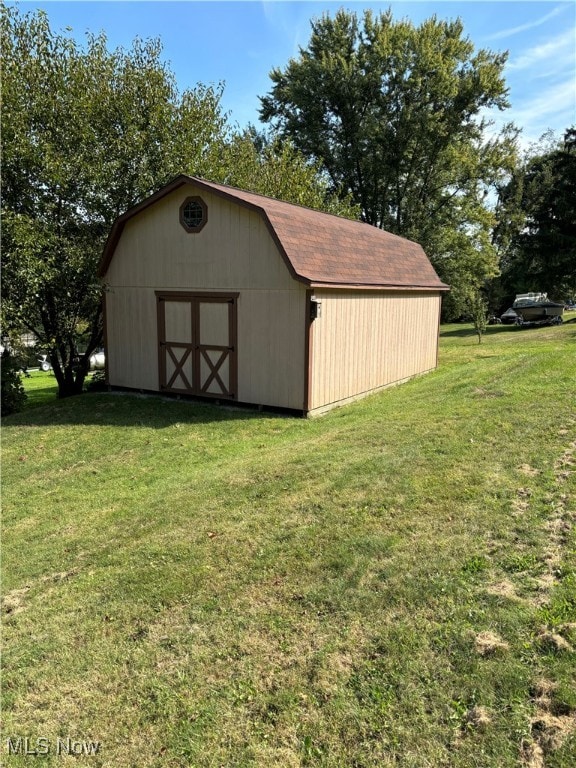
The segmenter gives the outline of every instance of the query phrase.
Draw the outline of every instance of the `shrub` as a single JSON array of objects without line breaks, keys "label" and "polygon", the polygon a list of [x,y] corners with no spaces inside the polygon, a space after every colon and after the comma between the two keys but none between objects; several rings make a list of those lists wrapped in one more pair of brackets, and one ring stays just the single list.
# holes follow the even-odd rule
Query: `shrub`
[{"label": "shrub", "polygon": [[26,401],[27,396],[21,381],[22,374],[21,369],[21,363],[18,357],[13,355],[9,349],[5,348],[1,356],[1,416],[5,416],[22,410]]},{"label": "shrub", "polygon": [[105,372],[102,370],[96,370],[92,375],[92,376],[88,382],[86,388],[89,391],[94,391],[98,392],[107,391],[108,387],[107,386]]}]

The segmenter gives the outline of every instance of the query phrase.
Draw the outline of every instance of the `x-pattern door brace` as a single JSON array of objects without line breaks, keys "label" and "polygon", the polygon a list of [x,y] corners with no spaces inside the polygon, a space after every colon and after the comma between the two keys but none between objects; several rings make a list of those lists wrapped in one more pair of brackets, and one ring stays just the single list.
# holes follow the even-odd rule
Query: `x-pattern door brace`
[{"label": "x-pattern door brace", "polygon": [[187,359],[192,351],[192,347],[190,346],[184,350],[182,357],[179,360],[174,353],[174,347],[181,347],[181,345],[171,345],[166,342],[165,347],[173,362],[175,367],[172,375],[165,387],[169,389],[172,388],[179,375],[187,389],[192,389],[192,385],[188,380],[184,372],[183,367]]},{"label": "x-pattern door brace", "polygon": [[[159,386],[160,390],[230,399],[237,399],[237,305],[238,293],[192,293],[177,291],[156,291],[157,302]],[[200,306],[206,303],[214,303],[228,306],[227,319],[227,334],[219,332],[222,337],[221,345],[201,343],[206,340],[205,331],[200,320]],[[175,302],[189,304],[191,326],[188,334],[178,340],[169,337],[173,332],[167,330],[167,305]],[[213,356],[209,353],[217,353],[217,359]],[[172,319],[178,315],[171,314]],[[214,391],[218,387],[220,391]]]},{"label": "x-pattern door brace", "polygon": [[224,349],[216,362],[214,363],[208,354],[208,350],[213,349],[209,347],[204,348],[200,346],[200,352],[210,369],[210,373],[208,377],[202,385],[202,392],[207,392],[212,382],[215,380],[218,384],[221,390],[222,394],[227,395],[231,394],[225,385],[218,373],[222,365],[228,356],[230,349]]}]

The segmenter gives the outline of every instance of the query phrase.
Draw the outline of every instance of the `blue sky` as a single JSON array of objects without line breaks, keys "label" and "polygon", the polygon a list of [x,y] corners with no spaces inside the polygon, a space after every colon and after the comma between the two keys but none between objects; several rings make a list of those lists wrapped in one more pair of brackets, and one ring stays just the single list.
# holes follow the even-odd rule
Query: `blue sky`
[{"label": "blue sky", "polygon": [[305,47],[309,39],[310,19],[343,7],[361,14],[364,7],[384,12],[390,6],[396,19],[407,17],[418,23],[433,15],[447,19],[462,18],[465,31],[476,47],[510,52],[505,74],[510,91],[511,109],[495,115],[496,125],[513,120],[523,131],[523,143],[529,145],[550,128],[560,137],[565,129],[576,122],[576,4],[571,0],[532,1],[528,0],[461,0],[457,3],[447,0],[374,3],[351,0],[334,2],[291,1],[287,0],[213,2],[144,0],[99,2],[26,0],[17,3],[23,12],[41,8],[47,12],[53,29],[72,28],[74,36],[82,41],[87,31],[106,33],[110,47],[129,47],[135,37],[161,37],[165,55],[182,91],[199,83],[225,83],[223,106],[230,115],[230,122],[244,128],[250,121],[258,126],[259,96],[264,95],[270,88],[269,72],[274,67],[284,68],[290,57],[297,56],[299,46]]}]

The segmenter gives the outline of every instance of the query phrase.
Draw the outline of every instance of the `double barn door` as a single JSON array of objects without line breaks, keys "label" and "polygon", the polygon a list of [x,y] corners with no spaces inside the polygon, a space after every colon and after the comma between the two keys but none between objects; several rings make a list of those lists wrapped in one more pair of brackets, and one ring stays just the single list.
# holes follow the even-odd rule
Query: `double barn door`
[{"label": "double barn door", "polygon": [[227,399],[237,399],[237,294],[192,294],[172,292],[156,292],[159,346],[159,378],[160,390],[167,392]]}]

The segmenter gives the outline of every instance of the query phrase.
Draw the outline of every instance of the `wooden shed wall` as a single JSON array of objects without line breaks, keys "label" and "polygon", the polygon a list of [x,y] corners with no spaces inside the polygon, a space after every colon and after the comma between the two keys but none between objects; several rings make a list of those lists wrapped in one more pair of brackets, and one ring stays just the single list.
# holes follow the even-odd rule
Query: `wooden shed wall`
[{"label": "wooden shed wall", "polygon": [[[238,401],[298,409],[303,408],[305,352],[305,287],[292,278],[261,216],[256,212],[189,185],[175,191],[127,221],[105,278],[106,287],[107,341],[109,380],[111,385],[150,390],[159,390],[157,321],[155,291],[215,292],[238,291]],[[185,197],[199,194],[208,206],[207,225],[199,233],[187,233],[179,222],[179,208]]]},{"label": "wooden shed wall", "polygon": [[[191,285],[206,290],[220,290],[224,291],[280,289],[293,290],[300,288],[291,277],[262,218],[257,212],[189,185],[170,193],[126,222],[105,278],[106,284],[156,288],[164,285],[175,291]],[[208,218],[206,226],[199,233],[189,233],[179,224],[179,207],[186,197],[200,195],[207,204]]]},{"label": "wooden shed wall", "polygon": [[404,380],[436,367],[441,295],[436,293],[316,290],[314,295],[322,302],[321,317],[313,322],[311,335],[310,392],[309,409],[317,411]]}]

